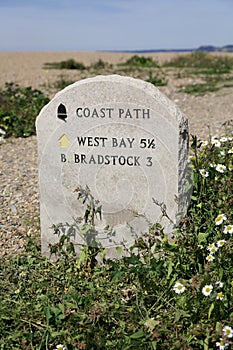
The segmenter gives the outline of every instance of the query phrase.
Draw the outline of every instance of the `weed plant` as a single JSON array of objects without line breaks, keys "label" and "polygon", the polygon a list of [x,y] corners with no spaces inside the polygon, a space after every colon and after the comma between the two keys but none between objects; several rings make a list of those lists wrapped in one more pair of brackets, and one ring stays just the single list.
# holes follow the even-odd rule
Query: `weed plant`
[{"label": "weed plant", "polygon": [[[232,156],[233,152],[233,138],[227,135],[220,138],[215,137],[204,140],[192,139],[190,165],[193,169],[193,191],[188,212],[171,236],[167,236],[160,224],[153,224],[145,235],[139,239],[128,251],[128,257],[108,261],[104,257],[104,250],[99,250],[103,258],[102,263],[94,263],[93,252],[85,248],[80,255],[76,257],[69,237],[60,236],[59,243],[56,247],[57,260],[53,261],[41,256],[38,245],[30,238],[24,254],[2,262],[0,266],[0,303],[0,327],[1,331],[0,350],[18,350],[89,349],[120,349],[169,349],[220,350],[233,348],[233,214],[232,210],[233,172]],[[90,196],[88,201],[85,192],[78,192],[79,200],[86,200],[87,205],[83,218],[80,223],[84,233],[95,231],[95,216],[101,214],[101,207]]]},{"label": "weed plant", "polygon": [[230,72],[233,68],[233,58],[227,56],[223,56],[211,55],[210,53],[203,51],[195,51],[190,54],[179,56],[171,60],[164,64],[164,66],[168,66],[180,68],[194,68],[205,69],[201,72],[204,74],[219,74],[226,73]]},{"label": "weed plant", "polygon": [[230,87],[233,85],[227,82],[232,79],[232,76],[229,76],[233,68],[233,58],[228,56],[222,56],[212,55],[209,53],[202,51],[195,51],[190,54],[186,55],[178,56],[174,59],[164,64],[165,67],[169,66],[175,68],[179,68],[183,70],[182,75],[180,70],[176,77],[180,77],[195,76],[199,75],[204,81],[203,83],[193,83],[182,87],[180,91],[190,94],[199,95],[203,95],[209,92],[213,92],[218,90],[224,87]]},{"label": "weed plant", "polygon": [[58,90],[62,90],[63,89],[69,85],[73,84],[75,81],[68,79],[66,79],[66,77],[62,75],[60,75],[58,80],[53,84],[53,87]]},{"label": "weed plant", "polygon": [[44,68],[47,69],[59,69],[78,70],[93,69],[98,70],[105,69],[113,66],[109,64],[101,59],[100,59],[89,66],[85,66],[82,62],[78,62],[73,59],[69,59],[65,61],[55,62],[49,62],[44,64]]},{"label": "weed plant", "polygon": [[208,76],[205,78],[205,82],[201,83],[196,83],[188,84],[180,89],[180,91],[198,96],[202,96],[208,93],[214,92],[219,90],[222,88],[226,88],[233,87],[233,83],[231,83],[233,77],[226,77],[225,79],[221,78],[218,76]]},{"label": "weed plant", "polygon": [[106,62],[101,59],[99,59],[99,60],[93,63],[89,68],[92,68],[96,70],[100,70],[108,68],[112,68],[112,65]]},{"label": "weed plant", "polygon": [[152,84],[156,86],[163,86],[167,85],[167,80],[165,78],[164,74],[157,75],[153,75],[152,71],[149,71],[149,76],[147,80],[146,78],[146,81],[151,83]]},{"label": "weed plant", "polygon": [[[85,70],[87,76],[94,73],[97,74],[102,74],[107,72],[109,74],[120,74],[127,75],[147,81],[157,86],[162,86],[167,85],[168,81],[167,74],[163,68],[172,67],[169,69],[176,69],[176,77],[191,77],[195,80],[198,75],[203,81],[203,83],[192,83],[182,87],[180,91],[190,94],[199,95],[203,95],[209,92],[213,92],[225,87],[232,87],[232,84],[228,82],[233,78],[231,73],[233,69],[233,58],[225,55],[213,55],[207,52],[201,51],[195,51],[190,54],[178,56],[162,65],[159,65],[158,62],[149,57],[134,55],[124,62],[119,64],[115,67],[100,59],[89,66],[85,66],[80,62],[76,62],[73,58],[65,61],[49,63],[45,63],[44,68],[65,69],[76,69],[81,71]],[[62,88],[67,85],[66,81],[56,81],[56,88]]]},{"label": "weed plant", "polygon": [[150,57],[148,57],[135,55],[131,57],[126,61],[124,62],[119,64],[119,66],[124,66],[141,67],[159,67],[158,63]]},{"label": "weed plant", "polygon": [[219,83],[220,80],[217,78],[210,78],[205,80],[207,81],[203,83],[196,83],[188,84],[179,90],[188,94],[192,94],[198,96],[202,96],[206,94],[207,93],[209,93],[217,91],[220,89],[220,86],[216,84]]},{"label": "weed plant", "polygon": [[47,69],[68,69],[75,70],[73,69],[79,70],[83,70],[86,68],[84,64],[80,62],[78,62],[73,59],[68,59],[68,60],[57,62],[51,62],[45,63],[44,68]]},{"label": "weed plant", "polygon": [[41,91],[34,89],[30,87],[23,88],[16,84],[12,83],[6,83],[4,89],[0,91],[0,127],[5,133],[5,137],[13,136],[18,137],[22,137],[29,136],[35,133],[35,120],[43,106],[49,102],[49,100]]},{"label": "weed plant", "polygon": [[[123,71],[127,73],[131,72],[135,76],[137,72],[137,79],[138,77],[138,73],[145,74],[143,75],[148,74],[148,78],[144,80],[148,82],[149,82],[156,86],[162,86],[167,85],[167,81],[165,78],[165,74],[162,70],[158,63],[150,57],[148,57],[133,55],[135,56],[130,57],[127,61],[122,63],[117,66],[122,67],[123,67]],[[154,69],[152,72],[152,68],[156,68],[156,72]],[[148,68],[150,68],[149,72]]]}]

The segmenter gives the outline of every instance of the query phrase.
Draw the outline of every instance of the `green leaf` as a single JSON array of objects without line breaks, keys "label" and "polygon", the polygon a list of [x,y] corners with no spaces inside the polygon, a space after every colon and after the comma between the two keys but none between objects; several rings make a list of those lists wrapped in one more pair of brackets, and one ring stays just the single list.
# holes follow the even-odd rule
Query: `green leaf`
[{"label": "green leaf", "polygon": [[60,238],[59,240],[60,244],[64,244],[65,240],[67,239],[66,235],[63,234]]},{"label": "green leaf", "polygon": [[105,258],[106,254],[106,248],[105,250],[104,248],[100,250],[100,256],[102,260],[102,262]]},{"label": "green leaf", "polygon": [[221,266],[218,271],[219,276],[218,277],[219,280],[221,281],[223,278],[224,270]]},{"label": "green leaf", "polygon": [[50,308],[49,307],[45,307],[44,311],[46,318],[47,324],[48,324],[51,317],[52,317],[50,312]]},{"label": "green leaf", "polygon": [[157,326],[160,324],[160,321],[149,318],[145,321],[145,325],[150,329],[150,331],[154,332],[153,331],[156,327]]},{"label": "green leaf", "polygon": [[178,309],[175,313],[175,322],[179,321],[179,320],[182,315],[182,314]]},{"label": "green leaf", "polygon": [[132,335],[129,337],[133,339],[138,339],[144,337],[145,335],[144,331],[142,330],[140,330],[138,331]]},{"label": "green leaf", "polygon": [[198,234],[198,242],[199,244],[206,241],[207,237],[208,237],[209,233],[205,233],[201,232]]},{"label": "green leaf", "polygon": [[220,328],[221,324],[220,322],[216,322],[216,324],[215,328],[216,332],[220,332]]},{"label": "green leaf", "polygon": [[63,304],[59,303],[58,306],[62,313],[64,314],[65,312],[65,308]]},{"label": "green leaf", "polygon": [[83,262],[86,261],[87,257],[87,250],[84,248],[79,255],[79,256],[76,262],[78,268],[80,268]]},{"label": "green leaf", "polygon": [[1,320],[8,320],[6,321],[11,320],[12,320],[12,316],[5,315],[1,315]]},{"label": "green leaf", "polygon": [[87,235],[91,229],[91,226],[88,224],[83,224],[80,231],[80,234],[83,236]]},{"label": "green leaf", "polygon": [[122,252],[122,248],[123,247],[120,246],[116,247],[116,251],[119,256]]},{"label": "green leaf", "polygon": [[168,267],[167,280],[169,278],[173,270],[173,265],[174,265],[172,260],[170,260],[169,263]]},{"label": "green leaf", "polygon": [[208,314],[208,319],[210,319],[212,311],[214,310],[214,303],[212,303],[209,309]]},{"label": "green leaf", "polygon": [[52,331],[51,333],[51,337],[55,338],[59,336],[63,335],[64,331],[62,330],[60,331]]},{"label": "green leaf", "polygon": [[57,307],[51,307],[50,310],[56,317],[61,313],[61,310]]}]

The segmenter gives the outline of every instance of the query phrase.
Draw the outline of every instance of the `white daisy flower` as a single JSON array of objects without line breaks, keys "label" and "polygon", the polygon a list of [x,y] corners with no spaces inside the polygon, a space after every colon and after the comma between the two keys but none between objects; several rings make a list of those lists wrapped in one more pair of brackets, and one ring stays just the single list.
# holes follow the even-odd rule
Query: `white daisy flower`
[{"label": "white daisy flower", "polygon": [[221,173],[224,173],[226,169],[226,166],[222,164],[217,164],[216,168],[216,172],[217,171]]},{"label": "white daisy flower", "polygon": [[220,151],[220,155],[225,156],[225,154],[226,154],[224,150],[222,151]]},{"label": "white daisy flower", "polygon": [[217,301],[218,300],[222,300],[224,296],[225,295],[221,292],[218,292],[216,296]]},{"label": "white daisy flower", "polygon": [[219,288],[223,288],[224,283],[220,281],[218,281],[214,284]]},{"label": "white daisy flower", "polygon": [[218,247],[214,246],[210,249],[208,249],[210,253],[210,254],[214,254],[218,249]]},{"label": "white daisy flower", "polygon": [[216,225],[220,225],[224,222],[223,221],[227,219],[225,214],[219,214],[215,219],[215,223]]},{"label": "white daisy flower", "polygon": [[228,150],[228,154],[233,154],[233,147]]},{"label": "white daisy flower", "polygon": [[186,288],[185,287],[184,285],[179,282],[176,282],[173,288],[174,291],[178,294],[180,294],[184,292]]},{"label": "white daisy flower", "polygon": [[202,288],[202,292],[205,296],[209,296],[211,293],[213,289],[213,286],[211,285],[207,285]]},{"label": "white daisy flower", "polygon": [[20,277],[26,277],[27,273],[25,271],[21,271],[19,274]]},{"label": "white daisy flower", "polygon": [[188,158],[188,162],[191,162],[195,160],[195,156],[193,155],[189,155]]},{"label": "white daisy flower", "polygon": [[206,140],[201,140],[201,147],[206,147],[208,145],[208,141]]},{"label": "white daisy flower", "polygon": [[215,248],[215,243],[212,243],[208,245],[207,249],[210,250],[213,248]]},{"label": "white daisy flower", "polygon": [[228,348],[229,346],[229,344],[224,342],[222,338],[221,337],[219,342],[216,342],[216,346],[218,347],[218,350],[224,350]]},{"label": "white daisy flower", "polygon": [[233,329],[229,326],[225,326],[223,329],[223,334],[229,338],[232,338],[233,336]]},{"label": "white daisy flower", "polygon": [[214,144],[214,146],[219,148],[220,146],[221,148],[221,142],[220,141],[216,139],[212,139],[211,142],[213,146]]},{"label": "white daisy flower", "polygon": [[224,227],[224,231],[223,229],[224,234],[230,233],[231,235],[233,232],[233,225],[227,225],[225,226]]},{"label": "white daisy flower", "polygon": [[208,177],[209,176],[209,172],[204,169],[200,169],[199,171],[203,178],[204,177]]},{"label": "white daisy flower", "polygon": [[213,255],[211,254],[209,254],[206,258],[207,261],[210,262],[211,262],[215,259]]},{"label": "white daisy flower", "polygon": [[6,132],[2,129],[0,127],[0,135],[1,135],[5,136],[6,134]]},{"label": "white daisy flower", "polygon": [[227,242],[224,240],[221,240],[217,241],[217,247],[221,247]]},{"label": "white daisy flower", "polygon": [[224,136],[220,138],[220,142],[227,142],[228,141],[228,137]]},{"label": "white daisy flower", "polygon": [[56,350],[66,350],[65,346],[61,345],[63,344],[59,344],[56,346]]}]

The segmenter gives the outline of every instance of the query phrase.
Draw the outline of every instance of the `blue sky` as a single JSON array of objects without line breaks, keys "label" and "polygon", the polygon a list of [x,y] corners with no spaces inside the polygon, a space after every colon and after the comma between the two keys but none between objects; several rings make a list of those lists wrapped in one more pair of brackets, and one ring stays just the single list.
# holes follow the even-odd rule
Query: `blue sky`
[{"label": "blue sky", "polygon": [[221,46],[233,43],[233,0],[0,0],[0,51],[66,50],[108,50],[163,49],[196,48],[202,45],[210,45]]}]

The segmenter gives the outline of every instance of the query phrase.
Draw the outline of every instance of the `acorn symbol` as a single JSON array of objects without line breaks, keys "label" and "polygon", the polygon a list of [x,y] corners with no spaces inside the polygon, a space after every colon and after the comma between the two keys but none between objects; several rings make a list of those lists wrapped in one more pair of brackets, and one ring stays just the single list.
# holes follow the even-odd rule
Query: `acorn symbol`
[{"label": "acorn symbol", "polygon": [[65,122],[66,122],[67,116],[66,107],[62,104],[61,103],[58,107],[57,112],[57,117]]}]

